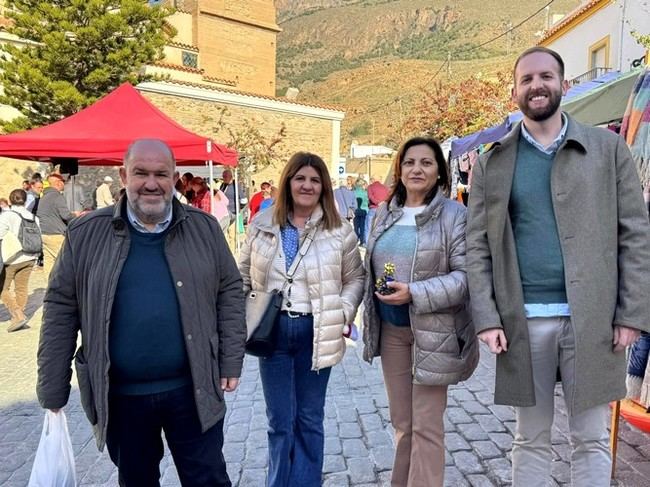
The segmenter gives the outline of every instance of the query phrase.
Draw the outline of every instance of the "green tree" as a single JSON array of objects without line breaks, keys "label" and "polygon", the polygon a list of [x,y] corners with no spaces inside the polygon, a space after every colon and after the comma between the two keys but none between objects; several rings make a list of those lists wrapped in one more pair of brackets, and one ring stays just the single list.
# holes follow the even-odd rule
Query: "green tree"
[{"label": "green tree", "polygon": [[254,119],[244,119],[240,126],[234,127],[228,123],[228,119],[231,115],[228,109],[224,107],[220,110],[216,119],[211,116],[203,116],[204,125],[212,125],[211,134],[216,140],[223,141],[227,147],[236,149],[239,155],[238,168],[240,177],[246,181],[246,185],[250,188],[252,176],[256,173],[285,161],[287,157],[287,152],[284,142],[286,135],[286,126],[283,121],[279,128],[271,133],[260,129],[264,123]]},{"label": "green tree", "polygon": [[8,0],[9,16],[13,22],[8,31],[29,42],[23,48],[6,44],[0,60],[0,82],[4,88],[0,103],[16,107],[24,116],[2,124],[4,131],[11,132],[51,123],[75,113],[126,81],[137,83],[145,79],[140,70],[143,65],[161,59],[165,42],[176,32],[164,21],[171,11],[164,7],[150,7],[144,0]]},{"label": "green tree", "polygon": [[650,34],[641,34],[633,30],[632,35],[638,43],[648,49],[650,49]]}]

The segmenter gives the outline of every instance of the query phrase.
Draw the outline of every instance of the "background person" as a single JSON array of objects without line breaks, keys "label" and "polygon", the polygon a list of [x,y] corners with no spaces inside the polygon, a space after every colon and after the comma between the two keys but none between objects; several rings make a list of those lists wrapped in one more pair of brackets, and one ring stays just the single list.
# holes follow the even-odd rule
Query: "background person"
[{"label": "background person", "polygon": [[363,279],[363,270],[354,232],[348,223],[342,221],[336,210],[327,168],[322,159],[314,154],[300,152],[293,155],[283,170],[277,199],[272,210],[260,212],[250,224],[240,259],[240,265],[245,291],[281,289],[288,270],[296,257],[304,237],[315,229],[313,241],[298,267],[291,283],[284,293],[281,312],[276,323],[277,348],[271,358],[260,358],[260,372],[267,409],[269,457],[267,486],[272,487],[316,487],[321,485],[324,442],[324,403],[331,368],[341,360],[345,351],[344,326],[353,322],[361,298]]},{"label": "background person", "polygon": [[45,277],[49,276],[52,269],[63,244],[65,234],[69,223],[76,215],[68,207],[62,193],[64,189],[64,181],[61,175],[55,173],[49,175],[47,179],[49,187],[45,188],[39,201],[36,215],[38,216],[41,228],[43,244],[43,252],[44,256],[43,267]]},{"label": "background person", "polygon": [[[389,404],[391,422],[395,432],[396,450],[391,483],[395,487],[419,486],[443,487],[445,460],[443,417],[447,401],[447,386],[469,378],[478,363],[478,348],[468,308],[468,291],[465,267],[465,207],[446,197],[449,185],[446,162],[439,144],[433,139],[413,138],[403,144],[396,156],[393,168],[395,185],[386,203],[379,207],[368,242],[365,264],[367,271],[364,294],[364,358],[369,361],[380,355]],[[395,267],[394,281],[387,284],[393,294],[382,294],[376,291],[375,280],[385,274],[385,266],[390,263]]]},{"label": "background person", "polygon": [[43,182],[39,179],[35,179],[37,180],[32,180],[31,184],[30,189],[27,193],[27,200],[25,206],[26,209],[36,215],[41,195],[43,191]]},{"label": "background person", "polygon": [[370,232],[375,213],[378,206],[387,199],[389,193],[388,189],[384,184],[372,177],[370,179],[370,183],[367,188],[368,198],[368,212],[366,216],[366,220],[365,235],[368,236]]},{"label": "background person", "polygon": [[114,204],[114,199],[112,191],[111,186],[113,182],[113,178],[109,176],[105,176],[102,183],[97,187],[96,192],[96,208],[100,209]]},{"label": "background person", "polygon": [[[12,332],[27,328],[27,318],[24,313],[28,297],[28,286],[31,273],[40,253],[28,253],[21,250],[10,262],[5,262],[0,277],[0,298],[7,308],[11,316],[11,323],[7,331]],[[38,219],[29,211],[25,207],[27,196],[25,191],[21,189],[14,189],[9,196],[11,207],[9,211],[3,211],[0,217],[0,242],[9,232],[18,238],[22,221],[21,217],[38,223]],[[13,284],[13,291],[10,289]]]},{"label": "background person", "polygon": [[260,186],[260,191],[254,193],[250,200],[249,207],[249,223],[260,210],[260,206],[262,202],[265,198],[265,192],[272,186],[267,182],[262,182]]}]

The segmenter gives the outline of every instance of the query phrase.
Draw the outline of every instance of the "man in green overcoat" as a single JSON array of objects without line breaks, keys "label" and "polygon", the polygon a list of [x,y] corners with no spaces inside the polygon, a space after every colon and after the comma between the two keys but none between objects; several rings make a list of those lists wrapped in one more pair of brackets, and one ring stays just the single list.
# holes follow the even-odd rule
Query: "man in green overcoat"
[{"label": "man in green overcoat", "polygon": [[611,464],[607,430],[608,402],[625,396],[625,348],[635,342],[641,330],[650,330],[650,227],[634,162],[623,139],[608,130],[582,125],[560,110],[561,98],[569,86],[564,79],[564,63],[557,53],[539,46],[525,51],[515,63],[512,97],[523,113],[523,121],[480,158],[473,171],[467,231],[467,268],[474,324],[479,337],[497,357],[495,403],[515,406],[517,423],[512,453],[513,486],[549,485],[552,455],[551,442],[556,374],[560,371],[568,414],[571,442],[571,474],[573,486],[609,486]]}]

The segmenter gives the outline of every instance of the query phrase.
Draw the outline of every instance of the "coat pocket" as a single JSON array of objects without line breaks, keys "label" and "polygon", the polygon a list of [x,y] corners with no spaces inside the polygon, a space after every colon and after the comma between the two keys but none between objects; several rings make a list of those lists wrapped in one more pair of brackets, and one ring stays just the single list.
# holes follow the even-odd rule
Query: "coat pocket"
[{"label": "coat pocket", "polygon": [[219,335],[213,335],[210,339],[211,356],[210,357],[210,366],[212,378],[212,383],[215,390],[220,400],[223,401],[224,399],[224,393],[220,385],[219,351]]},{"label": "coat pocket", "polygon": [[80,392],[81,405],[91,425],[97,425],[97,414],[95,406],[94,394],[90,376],[89,366],[88,365],[85,358],[82,346],[76,351],[74,363]]}]

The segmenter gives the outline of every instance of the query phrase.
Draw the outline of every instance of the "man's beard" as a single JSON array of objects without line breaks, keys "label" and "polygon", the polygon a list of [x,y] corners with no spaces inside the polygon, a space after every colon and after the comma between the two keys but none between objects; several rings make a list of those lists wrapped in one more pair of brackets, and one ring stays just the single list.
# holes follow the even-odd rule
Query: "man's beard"
[{"label": "man's beard", "polygon": [[[536,122],[541,122],[547,120],[557,112],[560,106],[562,98],[562,90],[543,90],[529,91],[525,96],[523,100],[518,100],[518,104],[521,111],[527,118]],[[539,95],[546,95],[548,102],[546,106],[538,108],[531,108],[529,98]]]},{"label": "man's beard", "polygon": [[126,191],[128,203],[140,221],[143,223],[153,224],[162,222],[169,212],[172,202],[173,195],[161,195],[161,200],[154,204],[147,204],[142,201],[140,197],[142,196],[138,191],[132,192],[127,189]]}]

